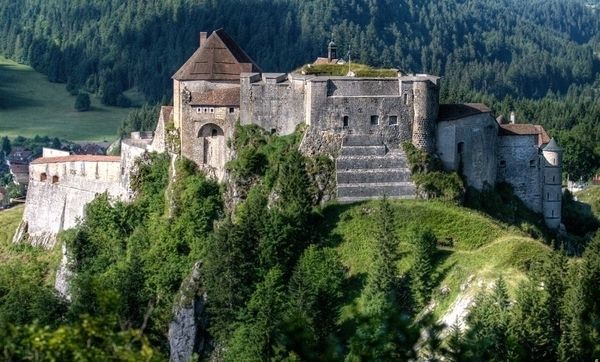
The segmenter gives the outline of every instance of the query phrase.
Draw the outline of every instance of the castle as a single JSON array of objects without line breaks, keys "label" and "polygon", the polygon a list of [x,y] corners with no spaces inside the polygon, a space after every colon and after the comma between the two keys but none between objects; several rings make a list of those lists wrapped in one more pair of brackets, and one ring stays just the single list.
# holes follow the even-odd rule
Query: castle
[{"label": "castle", "polygon": [[[299,73],[266,73],[221,29],[210,34],[200,33],[200,47],[173,76],[174,107],[164,107],[155,136],[155,143],[164,146],[165,132],[170,124],[179,133],[181,155],[192,160],[220,180],[225,177],[224,165],[233,155],[226,142],[232,135],[235,122],[239,119],[242,124],[255,124],[273,133],[284,135],[292,133],[300,123],[307,126],[301,146],[302,151],[307,154],[326,153],[336,160],[337,194],[340,201],[352,201],[380,197],[384,194],[394,198],[415,198],[415,192],[400,144],[409,141],[422,150],[437,154],[447,170],[461,171],[469,185],[478,189],[504,181],[511,184],[516,194],[534,211],[543,213],[547,226],[558,229],[561,218],[561,150],[540,125],[515,123],[514,114],[508,122],[502,117],[494,119],[489,108],[481,104],[439,104],[439,77],[423,74],[378,78],[343,77],[306,75]],[[335,44],[331,42],[328,47],[328,58],[317,58],[316,63],[338,63]]]},{"label": "castle", "polygon": [[[170,152],[192,160],[209,175],[223,181],[228,177],[224,165],[235,156],[227,141],[233,134],[236,122],[257,125],[270,132],[282,135],[293,133],[299,125],[306,125],[300,149],[306,155],[325,154],[336,161],[337,199],[348,202],[388,196],[392,198],[415,198],[416,192],[401,143],[412,142],[417,148],[438,156],[446,170],[459,171],[470,186],[480,189],[502,182],[511,183],[517,196],[532,210],[543,214],[546,224],[557,230],[561,221],[561,149],[540,125],[515,123],[514,115],[508,122],[504,117],[494,118],[489,108],[481,104],[439,104],[440,77],[422,74],[387,77],[324,76],[291,73],[266,73],[221,29],[209,34],[200,32],[200,46],[173,76],[173,107],[162,107],[153,138],[139,136],[124,141],[121,158],[81,160],[62,155],[55,159],[49,154],[31,164],[30,188],[24,220],[30,235],[52,234],[73,224],[76,216],[83,215],[83,205],[101,189],[124,201],[130,197],[128,177],[134,158],[145,151]],[[314,64],[338,64],[335,44],[330,42],[327,58],[318,58]],[[78,189],[87,196],[78,198],[73,208],[65,187]],[[63,212],[39,222],[36,215],[51,214],[62,207]],[[62,195],[59,200],[45,199],[40,195],[54,193]]]}]

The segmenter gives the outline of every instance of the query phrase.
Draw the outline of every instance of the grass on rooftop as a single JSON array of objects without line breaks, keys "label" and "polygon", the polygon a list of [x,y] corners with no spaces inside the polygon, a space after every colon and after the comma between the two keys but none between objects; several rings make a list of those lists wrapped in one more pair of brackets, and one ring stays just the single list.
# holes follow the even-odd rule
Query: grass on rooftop
[{"label": "grass on rooftop", "polygon": [[304,74],[317,75],[340,76],[346,76],[351,70],[358,77],[397,77],[399,71],[392,69],[386,69],[374,68],[364,64],[353,63],[349,64],[322,64],[316,65],[312,64],[303,66],[301,70]]}]

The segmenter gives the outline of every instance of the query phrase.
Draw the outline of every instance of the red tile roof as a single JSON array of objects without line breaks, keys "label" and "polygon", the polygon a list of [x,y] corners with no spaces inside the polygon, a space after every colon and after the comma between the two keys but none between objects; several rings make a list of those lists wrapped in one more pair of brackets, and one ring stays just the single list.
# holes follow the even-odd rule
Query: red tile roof
[{"label": "red tile roof", "polygon": [[191,106],[223,106],[221,107],[229,106],[240,107],[240,90],[237,86],[232,88],[216,89],[211,91],[205,92],[192,92],[192,98],[190,102]]},{"label": "red tile roof", "polygon": [[178,80],[199,80],[222,81],[238,81],[241,73],[262,72],[260,68],[235,42],[222,28],[212,33],[177,72],[173,75],[173,79]]},{"label": "red tile roof", "polygon": [[538,146],[546,144],[550,141],[550,137],[542,126],[538,125],[530,124],[514,124],[510,123],[508,124],[501,124],[499,130],[499,134],[502,136],[510,136],[533,135],[538,135]]},{"label": "red tile roof", "polygon": [[66,162],[121,162],[121,156],[112,156],[90,155],[69,155],[71,156],[51,157],[44,157],[38,158],[31,162],[31,164],[59,163]]},{"label": "red tile roof", "polygon": [[439,108],[438,121],[448,121],[455,120],[468,117],[474,115],[485,113],[491,113],[491,111],[485,104],[479,103],[467,103],[463,104],[441,104]]}]

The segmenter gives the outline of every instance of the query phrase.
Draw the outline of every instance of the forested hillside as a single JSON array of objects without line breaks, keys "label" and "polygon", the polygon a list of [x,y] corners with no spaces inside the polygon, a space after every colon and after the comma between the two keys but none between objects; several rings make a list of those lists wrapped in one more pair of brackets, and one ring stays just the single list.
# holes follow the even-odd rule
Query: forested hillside
[{"label": "forested hillside", "polygon": [[566,169],[572,179],[590,176],[600,165],[600,151],[593,140],[599,137],[600,59],[600,9],[582,0],[529,0],[423,1],[261,0],[250,1],[138,0],[126,1],[110,0],[99,2],[88,0],[22,1],[0,0],[0,52],[12,59],[30,64],[37,70],[47,74],[51,81],[67,83],[67,88],[74,93],[79,89],[99,94],[104,104],[129,105],[129,100],[121,93],[135,86],[151,101],[168,100],[171,95],[170,77],[198,46],[198,32],[224,27],[266,71],[289,71],[323,54],[328,40],[334,39],[342,56],[377,66],[396,67],[407,72],[427,72],[444,76],[443,101],[486,101],[498,112],[517,110],[518,121],[542,123],[555,134],[567,148]]},{"label": "forested hillside", "polygon": [[198,32],[224,27],[266,71],[286,71],[312,60],[324,51],[325,45],[332,37],[337,42],[342,54],[373,65],[394,66],[407,71],[440,74],[468,89],[484,91],[502,97],[507,94],[537,98],[546,95],[548,90],[564,94],[571,84],[591,84],[599,68],[597,54],[600,50],[600,18],[597,11],[576,0],[520,1],[511,0],[443,1],[315,1],[284,0],[250,1],[137,0],[124,2],[115,0],[98,2],[88,0],[22,1],[1,0],[0,5],[0,29],[4,35],[0,43],[0,50],[11,58],[30,63],[54,80],[101,90],[109,102],[114,103],[113,96],[132,86],[137,86],[152,99],[158,100],[169,91],[169,77],[198,45]]}]

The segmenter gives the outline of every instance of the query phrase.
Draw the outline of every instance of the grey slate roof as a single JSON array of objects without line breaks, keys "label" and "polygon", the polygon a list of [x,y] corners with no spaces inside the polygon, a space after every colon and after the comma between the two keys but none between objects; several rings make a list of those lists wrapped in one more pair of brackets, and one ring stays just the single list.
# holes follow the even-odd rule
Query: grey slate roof
[{"label": "grey slate roof", "polygon": [[543,150],[546,151],[560,152],[563,150],[556,142],[554,138],[552,138],[549,143],[545,146]]}]

